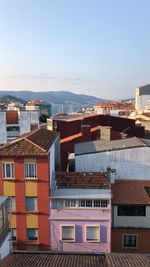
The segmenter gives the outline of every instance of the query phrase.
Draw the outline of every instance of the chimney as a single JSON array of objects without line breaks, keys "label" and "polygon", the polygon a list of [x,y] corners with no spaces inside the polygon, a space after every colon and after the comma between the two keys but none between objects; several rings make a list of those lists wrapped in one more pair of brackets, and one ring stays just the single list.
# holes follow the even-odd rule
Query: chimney
[{"label": "chimney", "polygon": [[108,126],[101,126],[100,131],[100,140],[110,141],[111,139],[111,131],[112,127]]},{"label": "chimney", "polygon": [[90,125],[81,125],[82,138],[84,142],[89,141],[91,141],[91,136],[90,127],[91,129]]}]

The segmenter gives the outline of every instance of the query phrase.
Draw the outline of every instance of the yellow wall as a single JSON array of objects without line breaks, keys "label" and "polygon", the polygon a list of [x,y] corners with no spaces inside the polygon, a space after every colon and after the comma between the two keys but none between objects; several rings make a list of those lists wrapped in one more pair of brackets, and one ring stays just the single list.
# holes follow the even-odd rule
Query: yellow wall
[{"label": "yellow wall", "polygon": [[38,215],[36,214],[27,214],[27,228],[38,228]]},{"label": "yellow wall", "polygon": [[9,215],[9,219],[10,227],[12,228],[16,228],[16,215],[15,214],[11,214],[11,221],[10,218],[10,213]]},{"label": "yellow wall", "polygon": [[4,196],[15,196],[15,181],[3,181]]},{"label": "yellow wall", "polygon": [[32,197],[37,196],[37,182],[35,181],[26,181],[25,188],[26,192],[26,196],[34,196]]}]

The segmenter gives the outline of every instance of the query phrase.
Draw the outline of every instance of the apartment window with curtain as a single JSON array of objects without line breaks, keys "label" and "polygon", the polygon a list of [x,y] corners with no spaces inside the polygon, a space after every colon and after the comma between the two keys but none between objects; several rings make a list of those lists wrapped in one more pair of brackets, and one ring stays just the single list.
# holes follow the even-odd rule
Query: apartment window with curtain
[{"label": "apartment window with curtain", "polygon": [[73,225],[62,225],[61,228],[61,240],[65,242],[74,242],[75,240],[75,226]]},{"label": "apartment window with curtain", "polygon": [[2,165],[3,169],[2,172],[3,170],[3,178],[14,178],[14,162],[7,162],[3,161]]},{"label": "apartment window with curtain", "polygon": [[26,197],[26,211],[37,211],[37,198],[35,197]]},{"label": "apartment window with curtain", "polygon": [[100,242],[100,228],[101,227],[92,225],[90,226],[86,226],[86,242]]},{"label": "apartment window with curtain", "polygon": [[36,162],[34,159],[33,161],[29,160],[25,160],[24,166],[24,170],[25,178],[36,178],[37,176],[36,166]]},{"label": "apartment window with curtain", "polygon": [[8,207],[8,211],[16,211],[16,197],[13,196],[9,198]]}]

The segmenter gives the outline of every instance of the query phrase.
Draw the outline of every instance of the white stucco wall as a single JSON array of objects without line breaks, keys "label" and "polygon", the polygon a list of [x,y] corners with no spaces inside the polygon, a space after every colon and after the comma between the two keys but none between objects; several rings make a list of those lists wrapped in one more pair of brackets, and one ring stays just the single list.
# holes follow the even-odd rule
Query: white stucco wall
[{"label": "white stucco wall", "polygon": [[118,216],[117,213],[117,206],[114,206],[113,210],[113,214],[112,219],[113,217],[113,222],[112,222],[114,227],[136,227],[149,228],[150,226],[150,206],[147,206],[146,209],[146,216]]},{"label": "white stucco wall", "polygon": [[8,233],[8,234],[4,241],[0,247],[0,260],[1,260],[5,257],[10,253],[10,233]]},{"label": "white stucco wall", "polygon": [[30,131],[30,124],[33,123],[34,123],[39,125],[39,112],[37,111],[20,111],[18,112],[19,116],[19,120],[20,130],[20,135]]},{"label": "white stucco wall", "polygon": [[99,153],[90,154],[75,156],[75,168],[77,172],[102,172],[107,171],[108,166],[109,167],[116,170],[116,175],[113,175],[115,179],[137,179],[150,180],[150,147],[141,147],[139,148],[125,149],[113,151],[110,151]]},{"label": "white stucco wall", "polygon": [[7,143],[7,139],[6,124],[6,112],[0,111],[0,144],[6,144]]}]

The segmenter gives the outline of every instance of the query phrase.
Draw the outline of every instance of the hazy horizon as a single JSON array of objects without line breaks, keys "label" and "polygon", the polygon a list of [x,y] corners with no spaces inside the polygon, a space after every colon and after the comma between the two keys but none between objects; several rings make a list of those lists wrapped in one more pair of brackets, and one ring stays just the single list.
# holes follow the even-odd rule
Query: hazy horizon
[{"label": "hazy horizon", "polygon": [[113,0],[64,0],[60,1],[44,0],[7,0],[1,1],[0,16],[0,32],[1,36],[0,47],[0,91],[18,90],[42,91],[69,91],[75,93],[85,94],[108,99],[118,99],[134,97],[136,87],[149,83],[150,55],[149,51],[150,43],[150,36],[149,34],[150,22],[149,12],[150,8],[150,1],[146,0],[142,1],[138,0],[127,1]]}]

